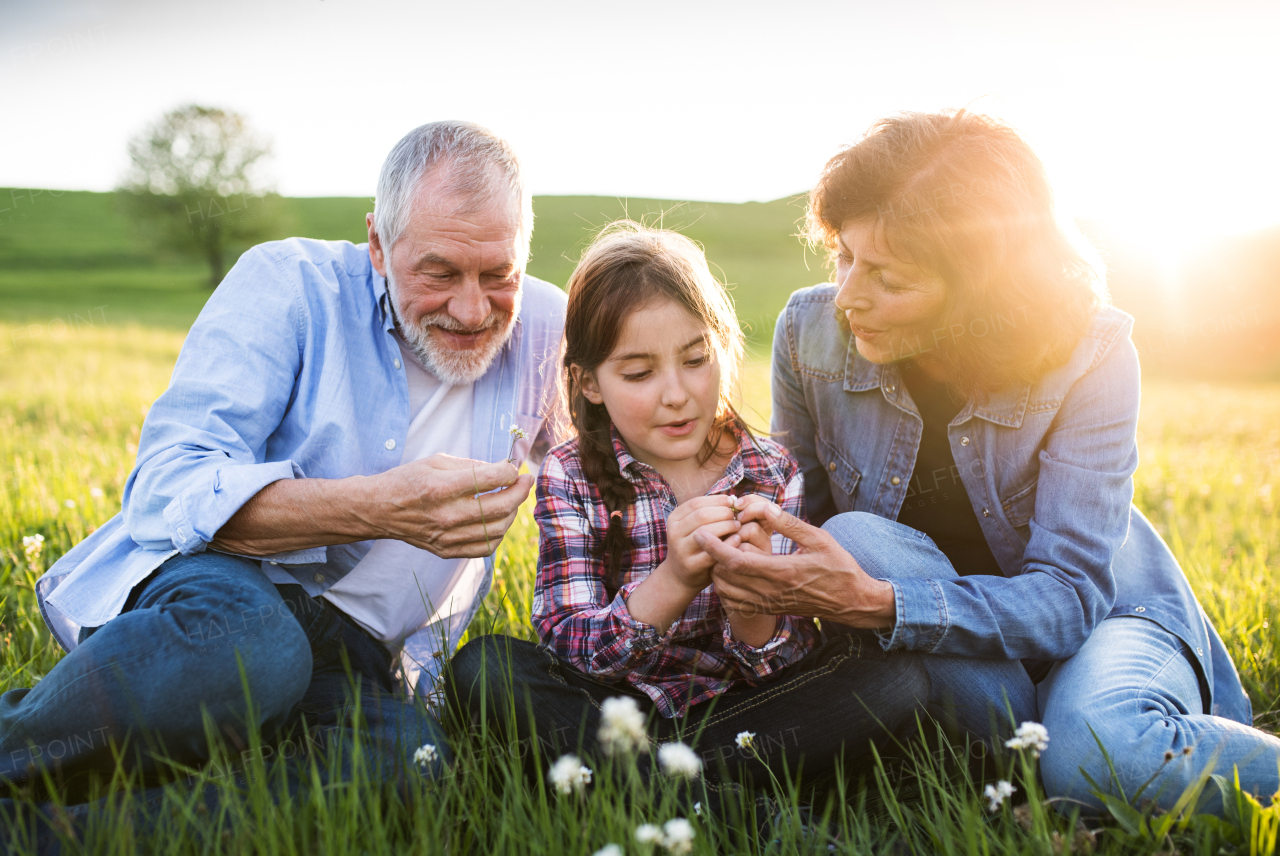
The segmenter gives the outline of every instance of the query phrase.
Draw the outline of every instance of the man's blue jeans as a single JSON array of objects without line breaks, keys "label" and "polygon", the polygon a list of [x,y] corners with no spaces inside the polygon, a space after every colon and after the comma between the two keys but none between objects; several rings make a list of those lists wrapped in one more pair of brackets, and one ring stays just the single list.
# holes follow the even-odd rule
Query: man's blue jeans
[{"label": "man's blue jeans", "polygon": [[365,756],[386,777],[417,770],[411,755],[423,742],[437,745],[442,764],[449,754],[437,722],[419,706],[394,696],[390,653],[327,601],[307,596],[301,586],[273,586],[254,561],[210,552],[170,559],[132,593],[125,612],[103,626],[82,632],[80,644],[31,689],[13,689],[0,696],[0,779],[23,784],[47,768],[66,780],[97,771],[110,776],[120,747],[128,767],[144,775],[170,772],[169,761],[198,767],[210,758],[205,715],[229,747],[247,747],[250,727],[267,739],[305,727],[312,730],[308,744],[333,746],[352,738],[353,689],[358,688]]},{"label": "man's blue jeans", "polygon": [[[1056,664],[1039,686],[1033,685],[1019,662],[923,656],[934,689],[930,704],[942,706],[953,699],[959,725],[981,736],[989,735],[988,712],[994,705],[1007,723],[1006,698],[1016,721],[1037,720],[1046,726],[1051,740],[1040,760],[1041,774],[1048,796],[1068,798],[1101,809],[1085,774],[1111,794],[1116,791],[1100,741],[1115,768],[1115,778],[1130,799],[1146,780],[1156,777],[1143,796],[1169,808],[1210,762],[1215,772],[1231,778],[1233,765],[1239,768],[1241,786],[1268,799],[1280,786],[1280,739],[1224,718],[1205,714],[1198,675],[1183,641],[1150,620],[1127,616],[1103,620],[1075,655]],[[854,558],[887,571],[884,577],[956,578],[955,572],[943,553],[932,547],[922,550],[919,536],[899,523],[856,512],[834,516],[824,526]],[[1218,794],[1211,784],[1207,792],[1212,799]]]}]

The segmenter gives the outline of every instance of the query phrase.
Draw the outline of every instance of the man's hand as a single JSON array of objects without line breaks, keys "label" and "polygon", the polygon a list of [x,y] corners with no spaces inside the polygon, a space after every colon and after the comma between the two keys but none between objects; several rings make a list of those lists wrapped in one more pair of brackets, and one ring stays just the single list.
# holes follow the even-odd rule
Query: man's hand
[{"label": "man's hand", "polygon": [[373,539],[399,539],[444,558],[480,557],[490,555],[499,544],[533,485],[532,475],[519,475],[516,467],[509,462],[490,463],[436,455],[365,478],[280,480],[261,490],[220,529],[210,545],[216,550],[259,556]]},{"label": "man's hand", "polygon": [[695,533],[699,546],[716,561],[712,573],[717,592],[728,611],[798,615],[835,621],[856,628],[887,628],[893,625],[895,614],[893,590],[889,583],[869,577],[850,554],[827,532],[803,522],[771,502],[758,510],[754,507],[739,514],[739,520],[749,517],[743,528],[752,523],[784,535],[798,545],[799,552],[788,555],[772,555],[741,547],[739,536],[731,536],[724,542],[708,534]]},{"label": "man's hand", "polygon": [[510,462],[486,463],[439,454],[389,470],[377,477],[386,513],[385,519],[369,521],[384,526],[380,537],[403,541],[444,558],[488,556],[492,554],[513,522],[520,505],[528,495],[533,483],[533,476],[520,474]]}]

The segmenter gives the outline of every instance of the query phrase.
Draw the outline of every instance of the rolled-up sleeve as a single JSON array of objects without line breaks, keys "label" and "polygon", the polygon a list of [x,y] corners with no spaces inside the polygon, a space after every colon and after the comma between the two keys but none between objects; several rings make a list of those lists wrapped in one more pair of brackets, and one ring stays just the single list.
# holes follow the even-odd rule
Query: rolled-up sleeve
[{"label": "rolled-up sleeve", "polygon": [[587,504],[554,452],[544,462],[537,481],[535,519],[539,528],[539,561],[531,619],[541,641],[558,656],[585,673],[615,680],[634,670],[644,671],[653,666],[661,651],[669,645],[676,623],[663,634],[630,614],[626,600],[641,581],[625,585],[610,598],[605,585],[605,566],[595,550]]},{"label": "rolled-up sleeve", "polygon": [[266,445],[290,405],[301,363],[305,313],[297,274],[289,275],[268,250],[257,248],[246,253],[216,289],[188,334],[168,388],[152,406],[142,428],[137,462],[126,483],[121,511],[132,540],[146,548],[191,553],[203,551],[222,526],[254,495],[271,482],[306,475],[294,461],[266,461]]}]

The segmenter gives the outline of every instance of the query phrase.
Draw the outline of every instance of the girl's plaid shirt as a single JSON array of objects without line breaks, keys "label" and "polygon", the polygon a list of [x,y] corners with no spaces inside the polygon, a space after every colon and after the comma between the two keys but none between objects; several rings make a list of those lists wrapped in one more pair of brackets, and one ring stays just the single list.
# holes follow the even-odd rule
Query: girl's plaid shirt
[{"label": "girl's plaid shirt", "polygon": [[[630,593],[665,559],[667,545],[666,520],[677,505],[672,488],[654,469],[632,458],[615,430],[614,447],[622,474],[636,487],[636,500],[623,519],[634,548],[622,564],[621,587],[615,594],[607,590],[600,546],[610,518],[598,489],[583,474],[576,438],[550,451],[538,475],[535,517],[540,531],[540,549],[532,619],[543,645],[581,672],[604,681],[626,681],[650,697],[664,717],[682,717],[691,706],[710,699],[741,682],[756,685],[803,657],[817,641],[817,629],[810,619],[780,615],[774,637],[759,649],[732,638],[728,619],[712,586],[703,590],[665,634],[631,616],[627,604]],[[796,460],[778,443],[737,432],[739,446],[722,476],[707,494],[761,494],[795,515],[803,517],[803,480]],[[794,552],[793,542],[776,534],[772,543],[775,554]]]}]

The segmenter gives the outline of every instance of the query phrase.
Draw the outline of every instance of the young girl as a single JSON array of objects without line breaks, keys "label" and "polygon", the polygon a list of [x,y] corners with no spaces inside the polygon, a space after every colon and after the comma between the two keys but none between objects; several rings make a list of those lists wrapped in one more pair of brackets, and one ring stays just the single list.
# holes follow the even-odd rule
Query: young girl
[{"label": "young girl", "polygon": [[[650,735],[661,742],[679,731],[710,760],[740,751],[735,739],[742,730],[760,735],[755,747],[768,759],[808,757],[806,771],[828,771],[842,752],[853,758],[908,721],[927,692],[919,664],[912,658],[886,655],[872,637],[819,631],[811,619],[785,614],[785,602],[727,614],[716,592],[712,561],[693,536],[700,531],[744,550],[791,552],[793,544],[737,517],[752,504],[771,502],[798,516],[803,514],[803,484],[797,463],[781,445],[752,435],[728,399],[742,358],[743,340],[728,296],[694,243],[676,233],[622,222],[607,229],[587,251],[569,281],[564,360],[567,407],[576,437],[549,452],[538,477],[536,517],[541,536],[532,620],[543,646],[491,636],[476,641],[455,655],[450,685],[465,711],[514,711],[516,732],[554,744],[548,751],[597,752],[600,705],[611,696],[630,696],[654,719]],[[706,773],[715,777],[722,765],[710,763]]]}]

